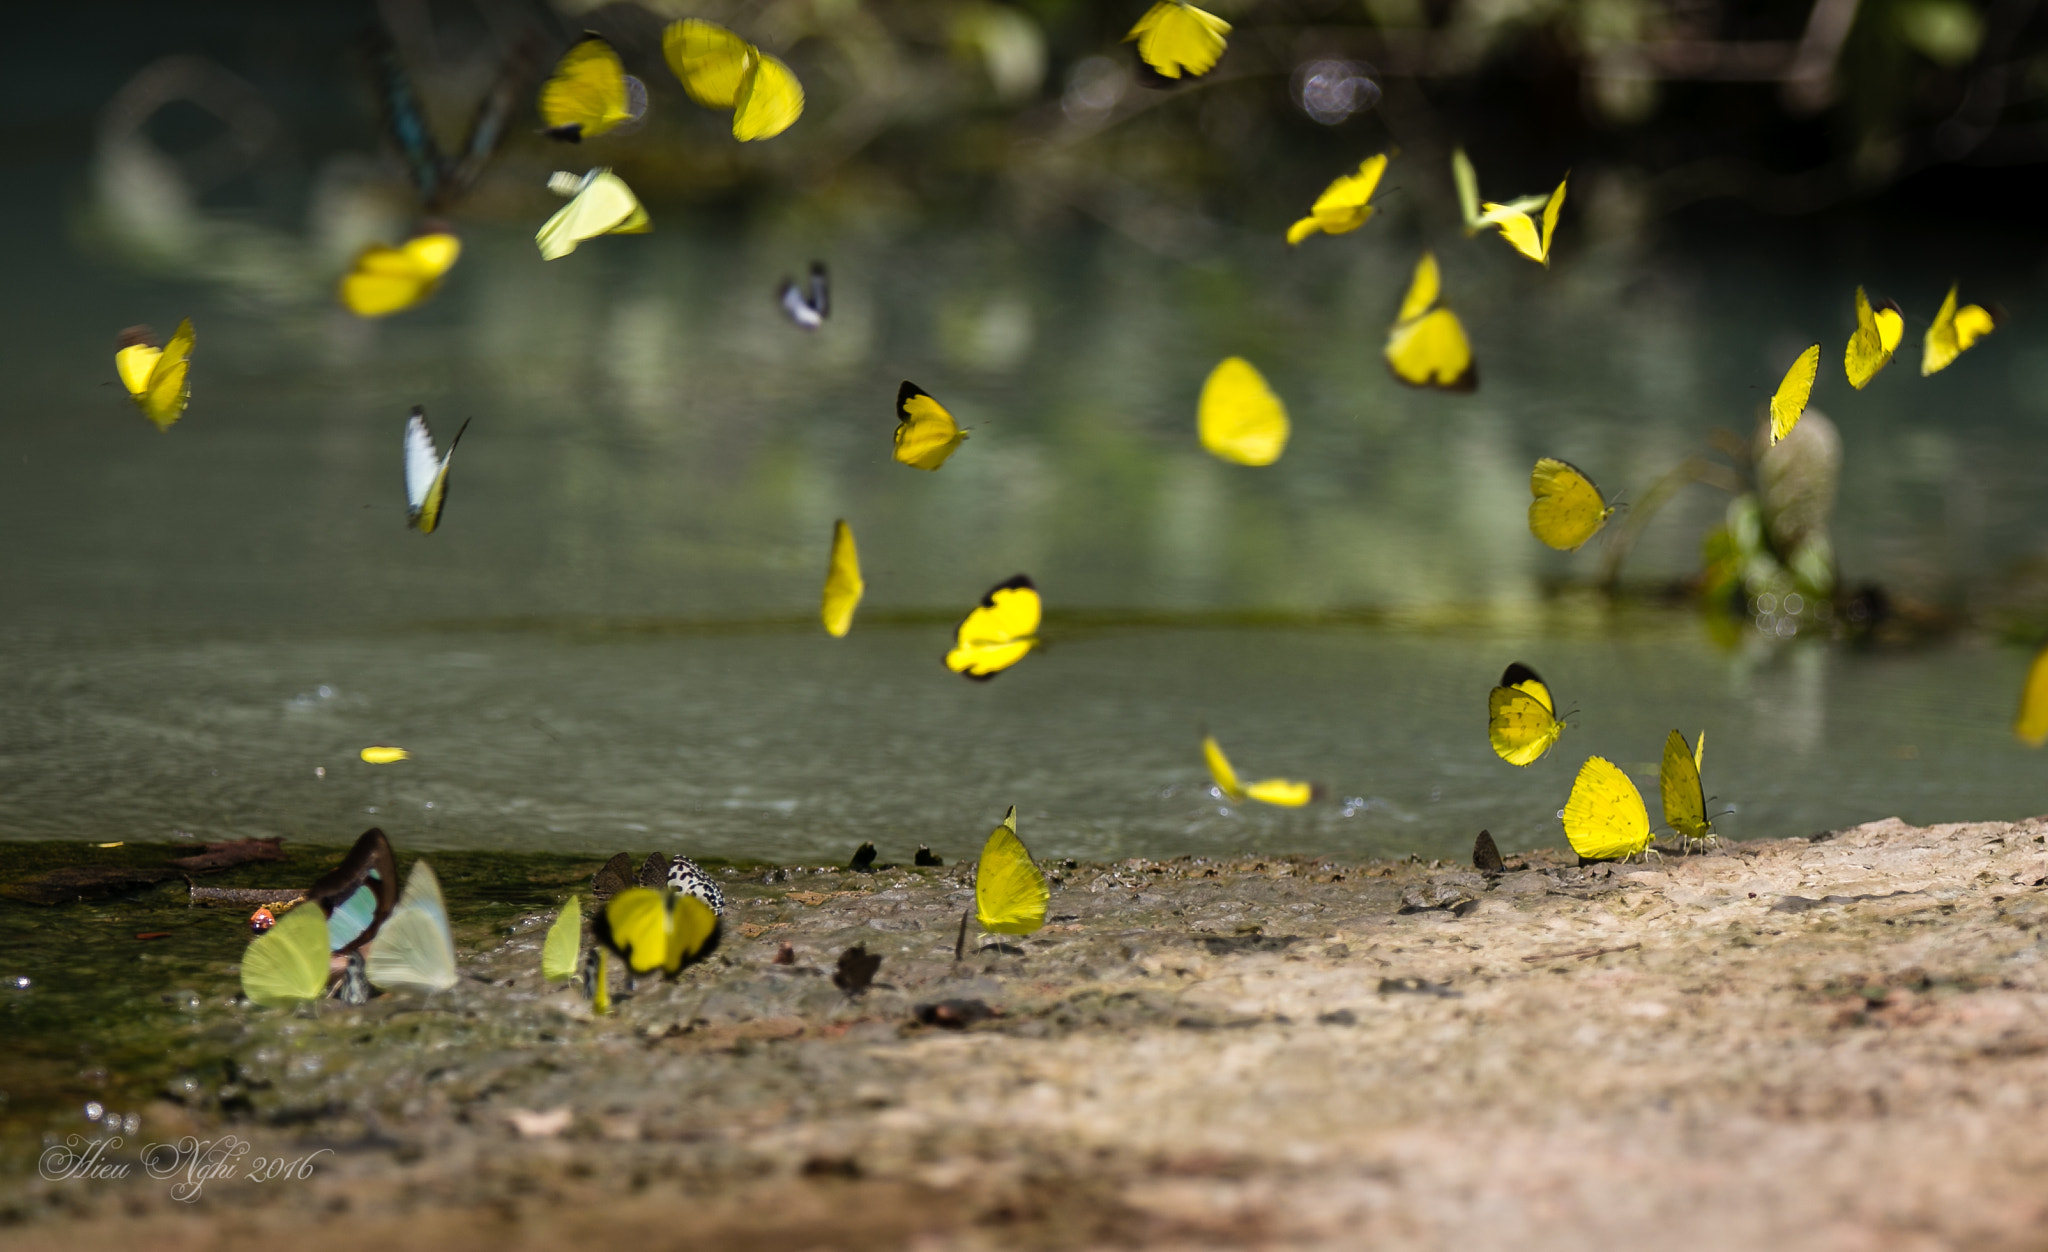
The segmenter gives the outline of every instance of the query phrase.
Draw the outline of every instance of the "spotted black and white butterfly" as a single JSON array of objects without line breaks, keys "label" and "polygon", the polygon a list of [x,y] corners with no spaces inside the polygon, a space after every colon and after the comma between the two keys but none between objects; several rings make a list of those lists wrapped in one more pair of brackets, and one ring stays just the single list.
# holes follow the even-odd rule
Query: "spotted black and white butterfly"
[{"label": "spotted black and white butterfly", "polygon": [[666,884],[669,889],[696,897],[717,915],[722,916],[725,905],[724,893],[716,881],[693,861],[678,854],[673,860],[668,871]]},{"label": "spotted black and white butterfly", "polygon": [[779,289],[778,300],[784,311],[798,327],[808,330],[815,330],[821,327],[829,312],[829,292],[827,272],[822,262],[814,262],[811,267],[807,292],[791,280],[785,280]]},{"label": "spotted black and white butterfly", "polygon": [[405,478],[408,501],[408,525],[424,534],[432,532],[438,524],[447,496],[450,462],[454,450],[468,424],[466,419],[445,453],[438,453],[422,408],[415,406],[408,420],[404,435]]}]

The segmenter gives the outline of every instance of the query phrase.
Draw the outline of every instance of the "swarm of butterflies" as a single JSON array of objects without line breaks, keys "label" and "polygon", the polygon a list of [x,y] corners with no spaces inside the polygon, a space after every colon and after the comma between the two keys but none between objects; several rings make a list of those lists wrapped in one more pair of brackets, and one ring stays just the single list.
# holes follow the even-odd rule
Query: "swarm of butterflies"
[{"label": "swarm of butterflies", "polygon": [[[401,895],[388,842],[374,829],[304,897],[320,908],[295,907],[253,942],[242,976],[251,1001],[277,1004],[335,993],[359,1003],[373,986],[443,990],[456,980],[446,915],[431,868],[417,861]],[[580,900],[571,897],[548,934],[542,965],[549,980],[578,979],[602,1012],[613,957],[632,976],[675,973],[716,949],[725,900],[713,881],[680,856],[659,879],[602,890],[585,951]],[[736,142],[770,140],[801,119],[805,92],[790,66],[721,25],[687,18],[665,28],[662,56],[693,102],[729,114]],[[369,58],[381,90],[387,128],[402,152],[425,215],[441,211],[468,189],[506,132],[533,54],[523,44],[479,107],[458,157],[439,152],[394,46],[373,32]],[[577,145],[640,121],[649,96],[607,40],[592,32],[563,53],[537,94],[542,134]],[[1389,372],[1405,385],[1466,393],[1479,385],[1475,354],[1462,322],[1445,301],[1443,275],[1433,251],[1419,256],[1382,349]],[[1267,467],[1283,456],[1291,431],[1285,404],[1251,361],[1230,355],[1211,370],[1197,399],[1196,436],[1210,454],[1236,465]],[[339,303],[362,318],[396,315],[428,299],[462,255],[458,236],[426,215],[412,239],[363,249],[338,284]],[[1619,767],[1597,756],[1584,763],[1560,818],[1573,849],[1588,859],[1630,858],[1650,848],[1651,830],[1642,796]],[[984,682],[1026,658],[1040,643],[1041,594],[1021,573],[991,587],[956,629],[945,667]],[[553,173],[547,188],[568,202],[541,225],[534,239],[543,260],[563,259],[594,238],[651,231],[651,218],[627,183],[606,166]],[[1183,0],[1157,0],[1130,29],[1143,82],[1165,88],[1209,74],[1225,53],[1231,25]],[[1043,924],[1049,886],[1017,835],[1014,806],[983,848],[970,917],[993,934],[1026,934]],[[1568,186],[1499,202],[1482,199],[1472,161],[1457,149],[1450,166],[1466,236],[1492,230],[1518,254],[1547,267]],[[188,318],[160,349],[142,327],[122,333],[116,371],[138,408],[163,431],[186,411],[194,333]],[[1552,549],[1578,550],[1617,510],[1576,466],[1545,456],[1532,468],[1529,530]],[[1503,760],[1524,767],[1544,756],[1566,728],[1545,682],[1518,663],[1489,694],[1489,741]],[[1288,247],[1364,228],[1393,154],[1380,153],[1334,179],[1284,234]],[[937,473],[969,438],[948,408],[907,379],[897,391],[893,459],[910,468]],[[440,524],[448,496],[450,463],[463,429],[441,450],[420,407],[404,423],[403,456],[409,527],[430,535]],[[1660,776],[1665,822],[1687,847],[1714,838],[1702,788],[1703,732],[1690,747],[1675,729],[1667,739]],[[1853,388],[1865,388],[1903,342],[1905,314],[1857,288],[1844,369]],[[834,638],[848,635],[865,591],[853,529],[844,518],[833,524],[821,605],[822,626]],[[1959,304],[1953,285],[1923,336],[1922,375],[1945,369],[1998,324],[1985,307]],[[1204,733],[1200,748],[1219,797],[1290,807],[1309,804],[1321,789],[1289,778],[1243,782],[1215,738]],[[1771,443],[1790,436],[1810,400],[1821,354],[1817,343],[1795,358],[1769,402]],[[816,262],[804,283],[784,281],[775,300],[795,326],[816,332],[830,317],[829,274]],[[2048,742],[2048,648],[2030,672],[2018,732],[2032,743]],[[402,748],[365,749],[365,761],[404,760]]]}]

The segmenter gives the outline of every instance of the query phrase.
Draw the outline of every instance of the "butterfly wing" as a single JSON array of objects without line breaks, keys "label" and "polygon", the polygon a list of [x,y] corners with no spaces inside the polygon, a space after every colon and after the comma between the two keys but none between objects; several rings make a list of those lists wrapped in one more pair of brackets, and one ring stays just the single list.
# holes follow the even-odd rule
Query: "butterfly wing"
[{"label": "butterfly wing", "polygon": [[1561,181],[1545,202],[1543,211],[1540,244],[1541,257],[1537,258],[1547,266],[1555,230],[1565,198],[1568,179]]},{"label": "butterfly wing", "polygon": [[1488,720],[1489,740],[1497,755],[1511,764],[1526,767],[1542,757],[1562,734],[1567,724],[1557,719],[1548,700],[1520,687],[1499,685],[1490,691]]},{"label": "butterfly wing", "polygon": [[1456,148],[1451,155],[1452,172],[1467,237],[1476,233],[1484,224],[1481,218],[1480,201],[1475,168],[1462,148]]},{"label": "butterfly wing", "polygon": [[793,282],[785,280],[778,290],[778,301],[787,316],[800,328],[808,330],[819,329],[824,319],[815,309],[801,289]]},{"label": "butterfly wing", "polygon": [[151,372],[162,353],[162,348],[141,340],[146,331],[138,328],[124,334],[116,355],[117,373],[125,389],[139,406],[146,390]]},{"label": "butterfly wing", "polygon": [[1952,285],[1924,338],[1922,374],[1927,376],[1946,368],[1964,351],[1995,328],[1995,318],[1980,305],[1957,306],[1957,287]]},{"label": "butterfly wing", "polygon": [[977,919],[984,930],[1004,934],[1029,934],[1044,924],[1049,900],[1049,884],[1015,831],[1015,809],[1012,805],[1003,823],[994,829],[985,844],[977,869],[975,895]]},{"label": "butterfly wing", "polygon": [[1203,447],[1220,459],[1248,466],[1266,466],[1279,459],[1291,432],[1285,407],[1256,368],[1241,357],[1230,357],[1217,364],[1205,382],[1198,405],[1198,433]]},{"label": "butterfly wing", "polygon": [[1384,355],[1389,368],[1398,381],[1413,387],[1433,386],[1447,391],[1468,392],[1478,385],[1470,344],[1460,320],[1449,309],[1436,309],[1416,320],[1398,324],[1391,330]]},{"label": "butterfly wing", "polygon": [[1542,262],[1545,258],[1536,223],[1527,213],[1498,204],[1488,202],[1482,206],[1482,216],[1485,221],[1495,226],[1501,236],[1518,252],[1530,259]]},{"label": "butterfly wing", "polygon": [[621,956],[633,972],[644,973],[665,968],[671,951],[674,917],[666,891],[657,888],[631,887],[616,893],[598,914],[594,927],[594,938]]},{"label": "butterfly wing", "polygon": [[706,902],[694,895],[683,894],[671,896],[670,947],[664,967],[671,975],[684,966],[702,960],[714,951],[718,943],[721,929],[719,916]]},{"label": "butterfly wing", "polygon": [[1341,176],[1332,182],[1314,202],[1308,216],[1294,223],[1286,237],[1291,246],[1318,232],[1335,235],[1349,232],[1363,226],[1376,211],[1370,201],[1389,161],[1385,154],[1378,154],[1363,161],[1358,172]]},{"label": "butterfly wing", "polygon": [[754,50],[751,55],[736,97],[732,131],[736,139],[745,142],[771,138],[787,130],[801,116],[805,97],[800,83],[788,66],[778,59]]},{"label": "butterfly wing", "polygon": [[449,481],[449,468],[453,452],[468,424],[464,422],[445,454],[438,454],[422,408],[416,406],[408,419],[404,439],[405,474],[408,503],[408,525],[428,535],[437,527],[446,500]]},{"label": "butterfly wing", "polygon": [[1555,550],[1575,551],[1600,530],[1613,511],[1589,478],[1570,464],[1547,456],[1535,462],[1531,480],[1532,501],[1528,513],[1529,527],[1534,536]]},{"label": "butterfly wing", "polygon": [[630,187],[608,169],[595,170],[568,204],[548,219],[536,234],[536,243],[544,259],[553,260],[573,253],[583,241],[605,234],[643,233],[651,228],[648,216]]},{"label": "butterfly wing", "polygon": [[944,657],[948,668],[970,679],[985,681],[1021,660],[1038,642],[1036,634],[1042,615],[1042,601],[1029,578],[1021,574],[991,589],[957,629],[955,647]]},{"label": "butterfly wing", "polygon": [[1218,789],[1233,800],[1242,800],[1246,793],[1232,765],[1213,736],[1205,735],[1201,744],[1205,762]]},{"label": "butterfly wing", "polygon": [[1226,36],[1233,27],[1218,17],[1177,0],[1160,0],[1141,17],[1126,36],[1126,41],[1136,40],[1139,58],[1155,73],[1168,80],[1199,77],[1212,70],[1226,48]]},{"label": "butterfly wing", "polygon": [[427,992],[446,990],[458,981],[453,944],[444,901],[435,875],[427,861],[416,860],[398,904],[369,949],[364,971],[370,982],[381,989],[406,988]]},{"label": "butterfly wing", "polygon": [[1417,264],[1397,315],[1396,326],[1419,320],[1436,302],[1440,294],[1441,282],[1440,268],[1432,252],[1425,251]]},{"label": "butterfly wing", "polygon": [[635,117],[622,62],[610,44],[595,33],[587,33],[563,55],[539,94],[538,108],[547,133],[552,138],[572,142],[602,134]]},{"label": "butterfly wing", "polygon": [[1557,706],[1548,686],[1533,669],[1520,662],[1512,663],[1504,670],[1499,686],[1518,689],[1534,697],[1541,702],[1544,708],[1554,713]]},{"label": "butterfly wing", "polygon": [[542,953],[542,970],[544,978],[552,983],[575,977],[581,966],[582,915],[579,896],[572,894],[565,903],[547,932]]},{"label": "butterfly wing", "polygon": [[821,614],[825,630],[834,637],[844,637],[849,633],[855,611],[864,593],[864,582],[861,576],[854,536],[847,522],[841,518],[835,524],[828,569],[823,591]]},{"label": "butterfly wing", "polygon": [[399,900],[398,875],[394,852],[380,827],[365,831],[338,865],[308,887],[308,896],[328,918],[332,949],[338,953],[354,950],[373,940]]},{"label": "butterfly wing", "polygon": [[719,109],[735,108],[742,80],[753,48],[732,31],[713,23],[687,18],[669,25],[663,32],[664,59],[692,99],[704,106]]},{"label": "butterfly wing", "polygon": [[252,1003],[276,1007],[317,1000],[323,995],[329,978],[330,956],[327,924],[319,909],[308,904],[291,909],[283,919],[249,944],[241,961],[240,979],[243,993]]},{"label": "butterfly wing", "polygon": [[1643,851],[1650,843],[1648,814],[1638,790],[1622,770],[1607,760],[1596,756],[1588,759],[1578,775],[1561,817],[1570,844],[1581,857],[1594,860],[1626,857]]},{"label": "butterfly wing", "polygon": [[183,414],[189,401],[189,359],[195,343],[194,329],[189,318],[181,321],[162,353],[152,361],[146,384],[136,401],[144,414],[162,431],[167,431]]},{"label": "butterfly wing", "polygon": [[928,471],[937,471],[966,437],[948,411],[920,388],[906,380],[899,389],[897,408],[899,423],[895,431],[894,459],[903,464]]},{"label": "butterfly wing", "polygon": [[1817,374],[1820,346],[1816,344],[1803,351],[1788,370],[1770,403],[1773,445],[1790,434],[1807,406]]},{"label": "butterfly wing", "polygon": [[1244,789],[1248,798],[1267,804],[1284,807],[1298,807],[1307,805],[1315,796],[1315,786],[1309,782],[1274,778],[1251,783]]},{"label": "butterfly wing", "polygon": [[1660,772],[1660,786],[1664,823],[1684,839],[1701,839],[1707,834],[1710,826],[1705,810],[1705,803],[1698,758],[1687,746],[1681,733],[1674,729],[1667,737]]},{"label": "butterfly wing", "polygon": [[2039,747],[2048,742],[2048,647],[2044,647],[2036,655],[2030,666],[2023,686],[2020,706],[2014,725],[2014,733],[2031,747]]}]

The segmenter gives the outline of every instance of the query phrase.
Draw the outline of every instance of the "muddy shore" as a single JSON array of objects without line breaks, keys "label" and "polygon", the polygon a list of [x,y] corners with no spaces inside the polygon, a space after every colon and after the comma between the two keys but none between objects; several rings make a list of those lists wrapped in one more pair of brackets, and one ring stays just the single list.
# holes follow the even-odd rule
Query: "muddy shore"
[{"label": "muddy shore", "polygon": [[[467,979],[440,996],[384,995],[362,1009],[207,1009],[224,1065],[177,1078],[142,1109],[124,1178],[44,1178],[31,1165],[0,1183],[0,1228],[10,1249],[431,1247],[441,1252],[583,1246],[771,1248],[1330,1247],[2044,1248],[2048,1230],[2048,820],[1916,828],[1889,820],[1810,839],[1730,845],[1642,865],[1577,867],[1557,852],[1513,857],[1501,875],[1416,863],[1349,865],[1322,859],[1057,864],[1051,925],[1023,941],[970,937],[967,959],[954,961],[955,926],[971,894],[965,869],[726,871],[730,906],[721,954],[670,983],[643,983],[605,1020],[538,976],[544,911],[457,931]],[[134,1149],[187,1137],[248,1148],[184,1200],[193,1160],[153,1178]],[[830,975],[852,944],[883,957],[872,988],[853,998]],[[309,1158],[291,1176],[255,1181],[251,1162]]]}]

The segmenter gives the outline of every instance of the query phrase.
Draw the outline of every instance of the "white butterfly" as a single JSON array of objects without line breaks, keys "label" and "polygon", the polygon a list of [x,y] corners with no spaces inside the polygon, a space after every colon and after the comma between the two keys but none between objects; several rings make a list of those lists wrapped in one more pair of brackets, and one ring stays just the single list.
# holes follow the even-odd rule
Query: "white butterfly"
[{"label": "white butterfly", "polygon": [[437,526],[446,500],[450,462],[454,450],[468,424],[466,419],[445,454],[438,454],[422,408],[416,405],[407,421],[404,438],[405,475],[408,504],[408,525],[424,533],[431,533]]},{"label": "white butterfly", "polygon": [[548,219],[536,234],[536,243],[544,259],[554,260],[574,252],[580,243],[604,234],[645,233],[651,229],[650,219],[628,185],[605,167],[597,167],[580,177],[567,171],[555,171],[547,184],[555,194],[571,198],[571,202]]},{"label": "white butterfly", "polygon": [[364,970],[370,982],[383,989],[402,987],[425,991],[447,990],[458,981],[451,932],[437,878],[425,860],[415,861],[400,900],[372,943]]},{"label": "white butterfly", "polygon": [[784,280],[778,292],[779,302],[786,313],[798,327],[808,330],[819,329],[829,313],[829,294],[826,268],[821,262],[814,262],[811,267],[807,293],[792,280]]}]

